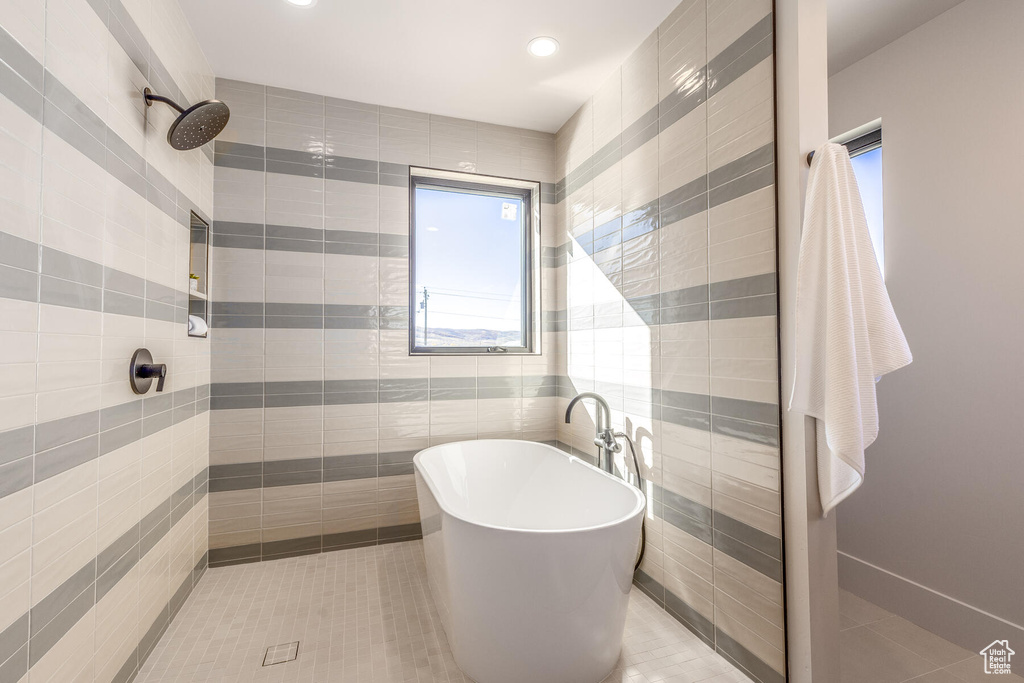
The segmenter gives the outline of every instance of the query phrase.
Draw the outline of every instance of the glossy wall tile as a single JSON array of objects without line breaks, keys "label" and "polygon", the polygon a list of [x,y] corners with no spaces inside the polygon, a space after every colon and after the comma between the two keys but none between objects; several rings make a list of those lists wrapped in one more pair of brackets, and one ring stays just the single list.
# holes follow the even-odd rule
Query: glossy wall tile
[{"label": "glossy wall tile", "polygon": [[[636,582],[663,607],[752,678],[763,683],[785,680],[775,253],[773,47],[771,2],[684,0],[556,135],[558,249],[566,258],[556,266],[566,314],[563,395],[593,389],[612,403],[615,424],[638,442],[648,484],[648,551]],[[590,451],[593,423],[580,419],[571,426],[559,425],[559,440],[580,454]]]},{"label": "glossy wall tile", "polygon": [[[213,209],[213,149],[176,153],[164,140],[170,113],[145,107],[141,89],[148,86],[177,99],[193,101],[213,96],[214,78],[178,8],[169,0],[145,0],[125,6],[118,0],[31,0],[0,5],[0,333],[0,577],[0,681],[131,680],[206,568],[210,344],[185,336],[190,210],[209,218]],[[125,376],[133,351],[145,345],[170,369],[164,394],[133,395]],[[158,14],[180,41],[171,44],[149,28]]]},{"label": "glossy wall tile", "polygon": [[[408,263],[408,166],[413,164],[541,181],[548,201],[542,207],[542,240],[549,249],[556,241],[554,210],[555,153],[553,135],[459,120],[218,78],[217,97],[242,106],[215,145],[213,264],[226,282],[212,303],[213,349],[211,399],[211,564],[231,564],[414,538],[420,534],[412,471],[412,455],[429,445],[467,438],[519,438],[554,441],[560,336],[558,316],[544,318],[543,355],[505,358],[410,358],[407,347]],[[544,314],[560,310],[554,267],[543,268],[542,294]]]}]

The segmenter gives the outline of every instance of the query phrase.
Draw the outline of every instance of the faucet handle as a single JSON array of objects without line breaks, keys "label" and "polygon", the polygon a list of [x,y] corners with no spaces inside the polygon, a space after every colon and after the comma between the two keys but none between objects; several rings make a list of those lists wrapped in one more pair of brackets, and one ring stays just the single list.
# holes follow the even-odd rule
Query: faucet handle
[{"label": "faucet handle", "polygon": [[622,451],[622,446],[615,437],[612,429],[605,429],[597,433],[594,440],[595,445],[612,453],[618,453]]},{"label": "faucet handle", "polygon": [[154,378],[158,379],[156,391],[163,392],[167,371],[167,364],[155,364],[151,354],[146,348],[140,348],[135,351],[131,360],[129,370],[129,378],[132,390],[137,394],[144,394],[149,391]]}]

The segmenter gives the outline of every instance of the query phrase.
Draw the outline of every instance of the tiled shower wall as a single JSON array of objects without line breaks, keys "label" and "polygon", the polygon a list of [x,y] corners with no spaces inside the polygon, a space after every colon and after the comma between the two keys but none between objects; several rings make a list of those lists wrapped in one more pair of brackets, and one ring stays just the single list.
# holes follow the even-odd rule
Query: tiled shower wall
[{"label": "tiled shower wall", "polygon": [[[218,78],[216,95],[232,106],[232,121],[216,143],[212,271],[219,285],[212,304],[212,378],[210,518],[211,565],[244,562],[418,537],[420,532],[411,461],[417,451],[431,444],[484,437],[554,440],[559,347],[563,347],[554,277],[554,136],[354,102]],[[542,204],[544,329],[541,356],[424,358],[408,356],[408,168],[410,164],[543,181],[546,201]]]},{"label": "tiled shower wall", "polygon": [[[162,106],[146,109],[141,91],[146,86],[182,101],[213,96],[213,76],[176,3],[166,0],[15,0],[0,3],[0,490],[0,681],[130,681],[206,567],[207,509],[209,341],[186,337],[190,209],[205,217],[212,213],[212,149],[176,153],[164,141],[172,110]],[[134,349],[144,346],[169,367],[165,393],[136,396],[129,388],[127,368]]]},{"label": "tiled shower wall", "polygon": [[[771,0],[685,0],[563,127],[557,135],[559,249],[568,263],[559,269],[567,310],[567,372],[572,391],[596,390],[612,402],[616,422],[638,442],[649,484],[648,549],[637,582],[672,614],[757,681],[776,683],[785,680],[775,258],[773,17]],[[581,420],[571,429],[560,426],[560,441],[589,452],[593,428]]]}]

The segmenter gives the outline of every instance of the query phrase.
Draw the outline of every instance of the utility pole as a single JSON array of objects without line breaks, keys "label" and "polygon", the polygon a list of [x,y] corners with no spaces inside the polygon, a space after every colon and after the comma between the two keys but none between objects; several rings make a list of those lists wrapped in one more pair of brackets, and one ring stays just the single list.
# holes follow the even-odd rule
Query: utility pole
[{"label": "utility pole", "polygon": [[420,308],[423,312],[424,328],[424,339],[423,344],[427,347],[428,339],[428,330],[427,321],[429,293],[425,286],[423,289],[423,300],[421,301]]}]

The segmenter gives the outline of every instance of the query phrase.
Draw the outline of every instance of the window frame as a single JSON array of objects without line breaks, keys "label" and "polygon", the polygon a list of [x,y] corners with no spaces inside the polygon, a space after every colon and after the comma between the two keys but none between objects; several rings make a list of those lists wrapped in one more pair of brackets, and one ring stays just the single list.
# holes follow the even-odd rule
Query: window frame
[{"label": "window frame", "polygon": [[[422,167],[409,166],[409,209],[408,316],[409,356],[429,356],[433,355],[458,356],[541,355],[540,317],[540,217],[541,189],[540,182]],[[521,226],[522,261],[521,328],[524,346],[469,346],[433,347],[418,345],[416,331],[416,309],[417,303],[416,280],[416,190],[427,188],[518,199],[523,202]]]}]

